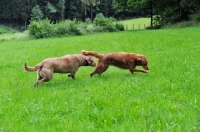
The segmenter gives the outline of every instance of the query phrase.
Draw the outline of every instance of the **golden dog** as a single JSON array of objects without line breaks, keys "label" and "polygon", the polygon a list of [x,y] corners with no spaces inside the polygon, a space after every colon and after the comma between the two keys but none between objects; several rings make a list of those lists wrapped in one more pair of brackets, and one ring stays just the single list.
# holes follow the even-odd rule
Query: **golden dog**
[{"label": "golden dog", "polygon": [[[85,55],[93,56],[97,58],[99,58],[98,63],[97,63],[95,71],[90,74],[91,77],[96,74],[102,75],[101,74],[106,71],[110,64],[111,65],[118,67],[122,69],[129,69],[129,71],[133,74],[135,72],[140,72],[147,73],[149,69],[148,66],[148,62],[145,56],[140,54],[136,54],[123,52],[117,52],[105,54],[100,54],[96,52],[92,51],[88,51],[82,50],[82,54]],[[142,66],[144,70],[136,69],[136,66]]]}]

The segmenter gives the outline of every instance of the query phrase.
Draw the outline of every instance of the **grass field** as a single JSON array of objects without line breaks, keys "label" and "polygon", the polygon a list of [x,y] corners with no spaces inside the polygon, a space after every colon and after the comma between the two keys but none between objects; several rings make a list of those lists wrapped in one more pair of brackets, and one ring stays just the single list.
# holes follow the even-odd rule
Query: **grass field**
[{"label": "grass field", "polygon": [[[30,131],[33,132],[51,131],[53,132],[57,131],[76,132],[80,131],[87,132],[159,132],[200,132],[200,79],[199,75],[200,67],[200,27],[190,27],[192,28],[174,29],[150,30],[142,30],[107,33],[74,37],[56,38],[43,39],[37,40],[24,38],[0,42],[0,73],[1,77],[0,81],[0,132]],[[139,53],[143,54],[148,58],[150,71],[146,74],[142,73],[134,73],[133,75],[127,70],[122,70],[115,67],[111,67],[104,73],[100,76],[96,75],[91,78],[88,75],[95,69],[92,67],[81,67],[77,73],[75,81],[63,74],[54,74],[54,78],[50,82],[41,84],[36,90],[33,86],[36,79],[36,72],[25,72],[23,68],[23,63],[27,62],[31,67],[46,58],[61,56],[67,54],[73,54],[80,53],[82,49],[89,50],[93,50],[102,53],[121,51]]]},{"label": "grass field", "polygon": [[23,32],[20,32],[11,28],[10,28],[0,25],[0,41],[9,40],[16,39],[24,37],[27,37],[27,33],[28,35],[27,31]]},{"label": "grass field", "polygon": [[120,21],[120,23],[121,23],[125,26],[125,30],[132,30],[143,29],[147,29],[145,28],[150,26],[150,18],[136,18],[138,19],[133,19]]}]

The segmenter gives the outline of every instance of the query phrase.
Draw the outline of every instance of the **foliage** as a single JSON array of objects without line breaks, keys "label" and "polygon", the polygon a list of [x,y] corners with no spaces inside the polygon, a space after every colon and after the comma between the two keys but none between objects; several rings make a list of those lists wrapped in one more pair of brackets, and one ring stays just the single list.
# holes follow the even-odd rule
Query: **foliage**
[{"label": "foliage", "polygon": [[[122,23],[121,25],[117,23],[115,25],[116,20],[113,18],[105,18],[100,21],[99,20],[100,24],[97,24],[97,22],[100,18],[99,19],[95,18],[96,22],[95,20],[94,22],[96,25],[97,26],[87,26],[92,24],[88,23],[86,23],[76,20],[77,19],[71,20],[61,21],[54,24],[48,19],[41,20],[37,21],[31,21],[28,27],[30,37],[39,38],[44,38],[56,36],[77,35],[83,35],[88,33],[105,32],[109,32],[120,31],[124,30]],[[103,24],[101,22],[102,22],[106,25],[101,25]]]},{"label": "foliage", "polygon": [[[55,23],[64,20],[69,19],[71,20],[75,19],[81,21],[86,21],[87,18],[89,18],[93,21],[95,15],[101,12],[106,18],[115,17],[117,20],[122,19],[128,19],[142,17],[151,17],[150,26],[164,26],[171,23],[175,23],[183,21],[187,21],[193,19],[199,19],[197,14],[200,9],[200,0],[167,0],[163,1],[159,0],[75,0],[77,1],[71,0],[22,0],[12,1],[8,2],[7,0],[0,0],[0,24],[23,26],[26,28],[32,18],[32,20],[44,18],[48,18],[51,22]],[[153,16],[156,15],[160,17],[160,19],[154,19]],[[161,25],[154,25],[153,21],[158,21],[157,24],[159,23]],[[41,9],[34,9],[37,5]]]},{"label": "foliage", "polygon": [[197,12],[190,15],[190,19],[198,22],[200,21],[200,8]]},{"label": "foliage", "polygon": [[84,12],[85,17],[86,19],[87,13],[88,10],[90,13],[90,19],[93,20],[93,12],[95,11],[95,7],[96,7],[100,4],[100,0],[81,0]]},{"label": "foliage", "polygon": [[91,22],[93,21],[89,18],[86,18],[86,21],[85,22],[89,24],[93,23]]},{"label": "foliage", "polygon": [[44,38],[52,36],[52,30],[50,22],[50,20],[46,19],[42,20],[36,21],[31,21],[31,22],[28,27],[29,31],[29,35],[32,37],[39,38]]},{"label": "foliage", "polygon": [[100,14],[97,14],[93,22],[97,27],[98,27],[98,26],[103,28],[103,31],[114,32],[120,30],[120,31],[124,30],[124,26],[122,24],[116,23],[116,19],[112,17],[107,18],[106,19],[102,13],[98,13]]},{"label": "foliage", "polygon": [[54,3],[54,2],[49,1],[45,6],[44,8],[45,10],[44,9],[45,15],[45,17],[49,18],[50,20],[56,22],[54,21],[63,20],[64,18],[64,10],[65,6],[63,5],[65,5],[65,1],[63,0],[58,0],[58,1]]},{"label": "foliage", "polygon": [[113,19],[105,18],[103,14],[101,13],[99,13],[99,15],[98,13],[94,19],[93,23],[98,26],[106,26],[106,25],[115,21],[115,19]]},{"label": "foliage", "polygon": [[[137,11],[141,12],[144,10],[150,13],[147,15],[151,17],[151,27],[156,26],[161,26],[166,25],[170,23],[175,23],[183,21],[189,20],[189,16],[192,14],[195,14],[200,8],[200,2],[197,0],[190,1],[188,0],[177,0],[179,1],[169,0],[162,1],[156,0],[139,0],[141,1],[133,0],[115,0],[118,6],[118,8],[127,9],[130,11],[139,12]],[[155,15],[156,15],[160,17],[160,19],[156,19],[156,20],[152,17]],[[155,23],[159,23],[161,25],[155,25],[154,26],[153,21],[159,21]]]},{"label": "foliage", "polygon": [[124,29],[124,25],[121,23],[116,23],[115,25],[116,29],[120,30],[118,31],[123,31]]},{"label": "foliage", "polygon": [[7,29],[1,26],[0,27],[0,34],[6,33],[7,31]]},{"label": "foliage", "polygon": [[[129,31],[97,34],[73,37],[51,38],[35,40],[26,38],[1,42],[0,55],[1,68],[0,75],[2,76],[0,86],[0,131],[11,132],[17,131],[22,132],[32,131],[37,132],[57,131],[76,132],[156,132],[200,132],[200,95],[200,84],[199,73],[200,69],[199,65],[200,59],[199,55],[200,51],[200,37],[199,26],[180,29],[164,29],[151,31],[149,30]],[[149,62],[150,71],[146,74],[138,73],[131,74],[128,70],[124,70],[111,66],[100,76],[97,75],[90,78],[89,75],[96,67],[81,67],[76,74],[76,79],[68,78],[66,74],[55,74],[52,80],[46,83],[41,84],[37,89],[33,87],[37,75],[36,72],[25,72],[23,68],[23,63],[27,62],[31,67],[37,64],[42,60],[49,57],[57,57],[69,54],[80,54],[82,49],[96,51],[103,54],[114,52],[128,52],[142,54],[146,56]]]},{"label": "foliage", "polygon": [[82,23],[75,20],[71,21],[72,20],[61,21],[55,24],[49,22],[51,21],[47,19],[43,19],[45,20],[35,21],[31,21],[30,25],[29,26],[29,34],[31,37],[40,38],[45,38],[54,36],[71,35],[80,35],[84,34],[84,31],[83,31],[85,28]]},{"label": "foliage", "polygon": [[31,20],[36,20],[36,21],[40,20],[44,17],[43,13],[38,5],[36,5],[32,10],[32,14],[29,16],[31,16]]}]

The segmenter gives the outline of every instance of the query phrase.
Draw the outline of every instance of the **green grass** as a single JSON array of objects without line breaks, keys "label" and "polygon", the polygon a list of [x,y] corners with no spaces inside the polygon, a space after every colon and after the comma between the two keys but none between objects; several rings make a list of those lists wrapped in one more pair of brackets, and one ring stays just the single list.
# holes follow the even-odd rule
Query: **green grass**
[{"label": "green grass", "polygon": [[0,24],[0,41],[11,40],[20,38],[25,37],[27,37],[28,33],[26,32],[28,31],[20,32],[14,29],[8,27],[2,26]]},{"label": "green grass", "polygon": [[136,18],[138,19],[133,19],[120,21],[120,23],[122,23],[125,27],[126,30],[130,30],[143,29],[147,29],[145,28],[150,26],[150,18]]},{"label": "green grass", "polygon": [[[71,132],[75,131],[104,132],[145,132],[149,131],[172,132],[185,132],[200,131],[200,82],[199,74],[200,68],[200,27],[193,27],[189,28],[177,29],[147,30],[128,31],[112,33],[104,33],[92,35],[74,37],[54,38],[36,40],[25,38],[0,42],[0,69],[0,73],[1,77],[0,81],[0,131],[4,132],[11,131],[62,131]],[[49,82],[41,84],[36,90],[33,86],[36,79],[36,72],[25,72],[23,68],[23,63],[27,62],[31,67],[46,58],[61,56],[67,54],[73,54],[80,53],[82,49],[96,51],[102,53],[121,51],[139,53],[143,54],[148,58],[150,71],[146,74],[142,73],[134,73],[133,75],[127,70],[122,70],[112,66],[104,73],[100,76],[96,75],[91,78],[88,75],[95,69],[92,67],[81,67],[77,73],[75,81],[63,74],[54,74],[54,78]]]}]

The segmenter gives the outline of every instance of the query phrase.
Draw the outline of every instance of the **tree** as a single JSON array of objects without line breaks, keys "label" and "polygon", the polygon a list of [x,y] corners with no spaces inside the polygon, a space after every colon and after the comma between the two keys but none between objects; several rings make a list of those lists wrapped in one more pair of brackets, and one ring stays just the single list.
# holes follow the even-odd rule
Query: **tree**
[{"label": "tree", "polygon": [[75,19],[79,20],[83,20],[84,21],[83,15],[82,4],[80,0],[69,0],[68,3],[68,7],[66,8],[67,10],[66,14],[67,12],[67,18],[71,19],[71,20]]},{"label": "tree", "polygon": [[96,7],[100,4],[100,0],[81,0],[82,3],[84,8],[84,14],[86,19],[87,14],[87,10],[89,10],[90,14],[90,19],[93,20],[93,17],[94,7]]},{"label": "tree", "polygon": [[33,7],[36,5],[36,1],[34,0],[18,0],[17,3],[20,13],[20,16],[21,18],[24,22],[24,26],[27,27],[27,24],[29,18],[30,20],[30,15]]},{"label": "tree", "polygon": [[44,17],[43,13],[38,5],[36,5],[32,10],[32,14],[29,16],[31,16],[31,20],[36,20],[36,21],[40,20]]},{"label": "tree", "polygon": [[57,4],[56,2],[56,7],[59,13],[59,17],[58,18],[59,20],[63,20],[64,18],[65,2],[65,0],[59,0]]},{"label": "tree", "polygon": [[101,13],[103,13],[105,16],[106,17],[114,16],[115,14],[115,9],[114,5],[113,0],[100,0],[99,8]]}]

